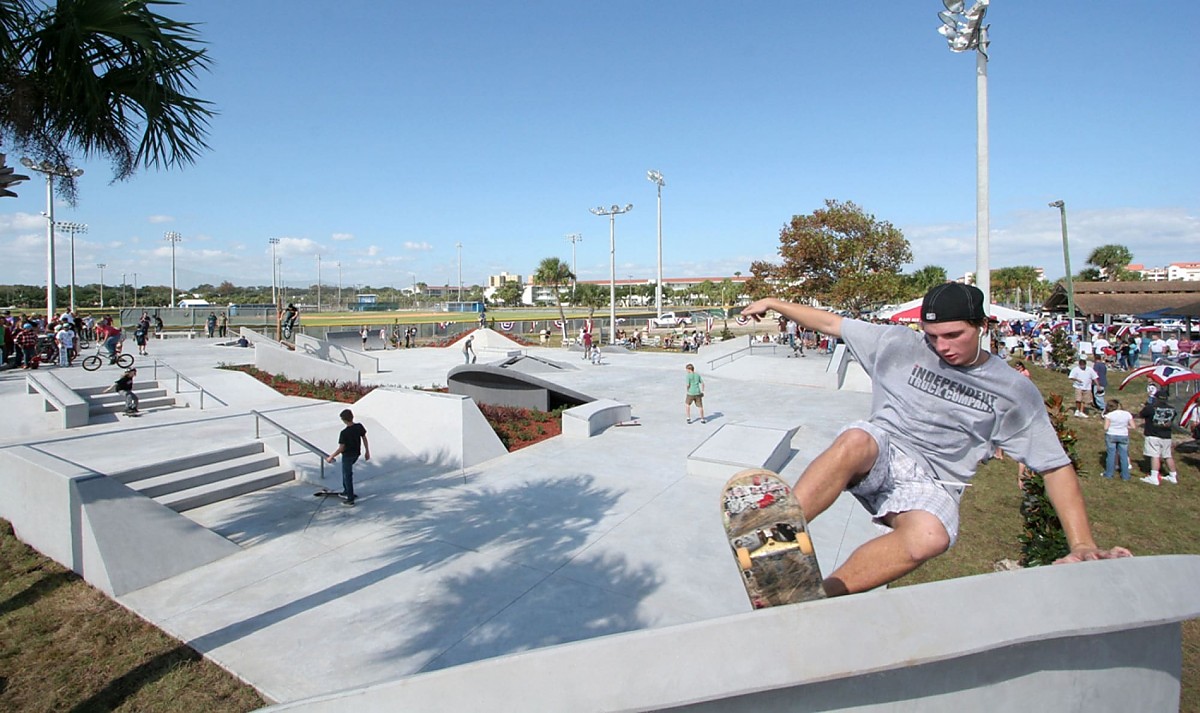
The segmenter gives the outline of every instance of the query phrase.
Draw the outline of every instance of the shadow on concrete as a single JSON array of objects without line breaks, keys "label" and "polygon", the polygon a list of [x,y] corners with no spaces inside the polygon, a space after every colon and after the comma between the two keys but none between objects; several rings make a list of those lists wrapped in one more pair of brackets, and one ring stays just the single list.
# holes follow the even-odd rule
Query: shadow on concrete
[{"label": "shadow on concrete", "polygon": [[[577,474],[497,486],[462,485],[459,472],[435,472],[430,468],[415,476],[403,490],[390,493],[380,489],[368,503],[354,507],[354,520],[365,514],[390,529],[371,568],[329,586],[190,640],[199,651],[210,651],[414,569],[433,574],[430,585],[366,614],[380,630],[393,631],[399,644],[381,658],[426,660],[423,671],[528,649],[646,627],[637,614],[640,601],[661,586],[652,568],[631,566],[622,556],[587,557],[585,551],[600,522],[617,507],[621,492],[596,486],[593,476]],[[238,519],[256,517],[248,511],[214,528],[221,532],[237,526]],[[294,512],[287,526],[296,531],[306,525]],[[571,578],[555,574],[570,561]],[[467,572],[456,561],[470,557],[473,564]]]},{"label": "shadow on concrete", "polygon": [[[588,556],[586,548],[606,515],[616,506],[621,492],[597,487],[591,475],[569,474],[558,477],[525,482],[511,488],[486,488],[466,492],[433,512],[423,513],[409,530],[417,536],[400,549],[420,549],[425,541],[442,540],[469,551],[498,552],[501,558],[471,571],[446,577],[420,607],[422,627],[408,630],[395,652],[399,656],[431,656],[421,671],[435,670],[488,657],[646,627],[637,612],[639,602],[662,584],[651,568],[631,566],[623,557]],[[480,616],[466,632],[460,617],[472,608],[469,599],[474,593],[502,590],[513,581],[527,580],[529,567],[540,573],[535,582],[496,612]],[[570,562],[570,578],[556,574]],[[447,649],[447,640],[456,642]]]}]

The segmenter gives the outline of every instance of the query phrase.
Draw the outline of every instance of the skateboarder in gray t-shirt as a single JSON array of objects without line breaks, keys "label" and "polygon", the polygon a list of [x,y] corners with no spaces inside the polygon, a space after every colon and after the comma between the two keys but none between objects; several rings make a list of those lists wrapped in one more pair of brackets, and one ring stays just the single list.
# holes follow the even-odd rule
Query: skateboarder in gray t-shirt
[{"label": "skateboarder in gray t-shirt", "polygon": [[1076,474],[1051,425],[1040,394],[1032,382],[981,348],[980,340],[986,325],[982,292],[973,286],[947,282],[928,291],[922,304],[922,333],[903,326],[875,325],[771,298],[756,301],[742,311],[757,321],[771,309],[804,327],[842,338],[874,383],[870,418],[846,425],[830,447],[810,463],[794,487],[796,496],[810,521],[830,506],[843,490],[849,490],[889,532],[864,544],[824,581],[829,596],[865,591],[892,582],[953,545],[958,532],[958,499],[977,469],[998,448],[1044,476],[1047,493],[1063,525],[1071,551],[1059,563],[1130,556],[1126,548],[1098,549],[1093,539]]}]

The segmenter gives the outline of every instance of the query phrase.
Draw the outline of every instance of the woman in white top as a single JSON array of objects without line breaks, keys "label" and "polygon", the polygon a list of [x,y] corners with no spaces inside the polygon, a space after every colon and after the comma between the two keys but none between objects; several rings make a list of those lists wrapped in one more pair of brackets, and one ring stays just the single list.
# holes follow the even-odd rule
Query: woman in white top
[{"label": "woman in white top", "polygon": [[1133,417],[1131,413],[1122,409],[1119,401],[1115,399],[1109,402],[1109,409],[1104,418],[1106,450],[1106,463],[1104,477],[1109,479],[1113,478],[1116,464],[1119,459],[1122,480],[1130,481],[1130,469],[1128,456],[1129,428],[1133,421]]}]

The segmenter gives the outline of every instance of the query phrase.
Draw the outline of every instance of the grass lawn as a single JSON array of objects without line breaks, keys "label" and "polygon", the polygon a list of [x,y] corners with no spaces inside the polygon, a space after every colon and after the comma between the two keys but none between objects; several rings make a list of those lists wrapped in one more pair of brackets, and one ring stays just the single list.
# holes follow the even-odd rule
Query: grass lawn
[{"label": "grass lawn", "polygon": [[254,689],[127,610],[72,573],[17,540],[8,522],[0,520],[0,711],[161,711],[165,712],[248,711],[267,705]]},{"label": "grass lawn", "polygon": [[[0,711],[173,711],[177,712],[248,711],[266,704],[253,689],[115,603],[71,573],[17,541],[7,523],[0,520]],[[1137,555],[1200,553],[1200,461],[1193,455],[1177,455],[1181,484],[1153,487],[1136,482],[1109,481],[1101,478],[1104,447],[1101,419],[1074,419],[1083,474],[1082,483],[1096,539],[1101,546],[1126,545]],[[1016,466],[1010,461],[992,461],[983,467],[962,500],[962,527],[957,547],[898,582],[902,586],[990,572],[996,560],[1020,557],[1017,537],[1021,531]],[[1200,711],[1200,620],[1184,624],[1182,711]],[[1035,367],[1032,377],[1043,392],[1071,396],[1067,377]],[[1134,411],[1144,393],[1140,387],[1128,394],[1109,390]],[[1131,450],[1136,478],[1143,474],[1140,464],[1141,437],[1134,437]],[[1153,583],[1147,583],[1146,596],[1153,596]],[[1110,373],[1110,383],[1119,383],[1120,377]],[[1070,605],[1057,601],[1047,606]]]}]

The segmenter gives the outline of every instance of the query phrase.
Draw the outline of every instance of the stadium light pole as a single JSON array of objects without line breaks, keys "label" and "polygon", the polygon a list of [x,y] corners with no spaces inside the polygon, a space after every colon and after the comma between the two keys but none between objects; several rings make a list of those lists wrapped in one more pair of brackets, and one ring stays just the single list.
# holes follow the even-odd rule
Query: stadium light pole
[{"label": "stadium light pole", "polygon": [[1073,293],[1073,282],[1069,252],[1067,222],[1065,206],[1065,201],[1057,200],[1048,204],[1050,208],[1059,208],[1060,215],[1064,262],[1066,274],[1066,287],[1068,306],[1068,332],[1074,332],[1074,325],[1075,311]]},{"label": "stadium light pole", "polygon": [[566,239],[572,243],[572,293],[571,297],[572,307],[576,302],[577,273],[576,250],[576,244],[583,240],[582,235],[578,233],[567,234]]},{"label": "stadium light pole", "polygon": [[337,261],[336,265],[338,270],[338,311],[342,311],[342,265],[341,261]]},{"label": "stadium light pole", "polygon": [[974,50],[976,54],[977,124],[977,196],[976,241],[977,256],[975,284],[983,292],[985,312],[990,314],[989,203],[989,172],[987,67],[988,27],[983,23],[990,0],[977,0],[972,7],[964,12],[964,0],[943,0],[946,11],[937,13],[943,24],[937,31],[946,38],[950,51],[957,53]]},{"label": "stadium light pole", "polygon": [[655,293],[657,318],[662,318],[662,284],[663,280],[662,267],[662,189],[666,183],[660,171],[650,170],[647,174],[647,179],[656,184],[657,190],[657,250],[658,254],[657,271],[657,280]]},{"label": "stadium light pole", "polygon": [[84,174],[84,170],[79,168],[71,169],[65,166],[57,166],[46,160],[37,163],[26,157],[21,159],[21,163],[27,168],[45,175],[46,179],[47,209],[44,215],[47,219],[47,298],[46,312],[48,323],[54,320],[55,314],[55,250],[54,246],[55,234],[54,208],[53,201],[53,184],[55,176],[66,178],[76,178]]},{"label": "stadium light pole", "polygon": [[321,312],[321,255],[318,253],[316,257],[317,261],[317,312]]},{"label": "stadium light pole", "polygon": [[462,277],[462,272],[461,268],[462,264],[462,246],[461,242],[457,242],[455,246],[458,252],[458,294],[459,310],[462,311],[462,292],[463,288]]},{"label": "stadium light pole", "polygon": [[97,263],[96,266],[100,271],[100,306],[102,310],[104,307],[104,269],[107,265],[103,263]]},{"label": "stadium light pole", "polygon": [[276,255],[277,246],[280,242],[278,238],[269,238],[268,241],[271,247],[272,277],[272,302],[277,308],[279,305],[278,294],[276,276],[277,278]]},{"label": "stadium light pole", "polygon": [[70,305],[70,309],[73,314],[76,308],[75,289],[76,280],[75,275],[75,235],[78,233],[85,233],[89,230],[86,224],[58,221],[57,227],[70,235],[70,266],[71,278],[69,295]]},{"label": "stadium light pole", "polygon": [[610,315],[609,344],[615,344],[615,327],[616,323],[615,308],[615,216],[629,212],[633,209],[633,204],[628,204],[623,208],[615,204],[607,209],[602,206],[589,210],[596,216],[608,216],[610,220]]},{"label": "stadium light pole", "polygon": [[173,310],[176,306],[176,244],[182,241],[182,237],[180,233],[173,231],[166,231],[164,234],[164,240],[169,242],[171,246],[171,301],[170,305]]}]

